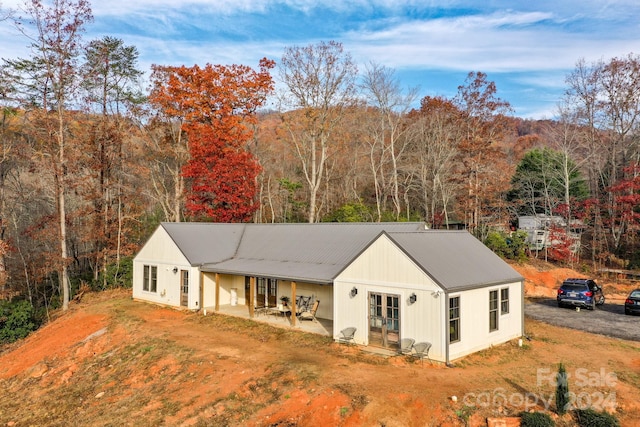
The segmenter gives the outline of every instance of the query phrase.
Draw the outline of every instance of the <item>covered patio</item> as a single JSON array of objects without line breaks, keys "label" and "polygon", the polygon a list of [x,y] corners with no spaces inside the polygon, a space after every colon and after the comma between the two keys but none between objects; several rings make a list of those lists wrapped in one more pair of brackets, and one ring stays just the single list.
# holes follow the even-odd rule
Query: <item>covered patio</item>
[{"label": "covered patio", "polygon": [[248,319],[259,322],[266,323],[277,327],[288,328],[292,328],[296,330],[328,336],[333,336],[333,320],[321,318],[315,318],[318,321],[295,319],[295,326],[293,323],[290,315],[284,314],[276,310],[270,311],[256,311],[253,318],[250,317],[249,308],[245,305],[240,304],[236,305],[226,304],[221,304],[217,312],[214,307],[205,307],[203,311],[205,315],[213,313]]}]

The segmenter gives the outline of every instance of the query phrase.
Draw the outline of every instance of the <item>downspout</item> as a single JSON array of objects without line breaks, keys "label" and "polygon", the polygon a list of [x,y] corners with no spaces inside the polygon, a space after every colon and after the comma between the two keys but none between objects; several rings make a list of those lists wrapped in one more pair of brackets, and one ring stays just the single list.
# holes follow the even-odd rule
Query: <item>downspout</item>
[{"label": "downspout", "polygon": [[443,306],[443,314],[445,329],[445,366],[450,367],[450,363],[449,346],[450,345],[449,341],[450,332],[446,332],[450,329],[449,321],[448,308],[449,293],[445,289],[444,296],[442,304]]},{"label": "downspout", "polygon": [[524,278],[520,281],[521,285],[521,299],[520,297],[521,303],[521,336],[525,336],[525,312],[524,291]]}]

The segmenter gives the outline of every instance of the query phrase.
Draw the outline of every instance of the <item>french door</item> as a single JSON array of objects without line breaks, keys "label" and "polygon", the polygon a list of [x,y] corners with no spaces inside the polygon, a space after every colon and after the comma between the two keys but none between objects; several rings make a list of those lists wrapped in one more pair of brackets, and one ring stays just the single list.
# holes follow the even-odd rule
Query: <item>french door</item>
[{"label": "french door", "polygon": [[380,293],[369,293],[369,344],[381,346],[387,348],[393,348],[398,346],[400,325],[400,299],[399,295]]},{"label": "french door", "polygon": [[256,306],[259,307],[267,306],[268,307],[273,307],[277,306],[277,279],[271,279],[265,278],[259,277],[261,278],[257,278]]}]

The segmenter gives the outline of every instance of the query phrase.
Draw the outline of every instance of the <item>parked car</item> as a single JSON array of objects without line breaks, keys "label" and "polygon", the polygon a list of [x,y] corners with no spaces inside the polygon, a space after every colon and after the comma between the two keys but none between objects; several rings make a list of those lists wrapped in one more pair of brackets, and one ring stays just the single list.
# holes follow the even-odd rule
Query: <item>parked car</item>
[{"label": "parked car", "polygon": [[640,289],[634,289],[629,295],[625,301],[625,314],[627,315],[636,314],[640,314]]},{"label": "parked car", "polygon": [[593,310],[595,306],[604,304],[605,298],[602,288],[592,279],[570,278],[564,281],[557,292],[557,302],[559,307],[572,306],[579,306]]}]

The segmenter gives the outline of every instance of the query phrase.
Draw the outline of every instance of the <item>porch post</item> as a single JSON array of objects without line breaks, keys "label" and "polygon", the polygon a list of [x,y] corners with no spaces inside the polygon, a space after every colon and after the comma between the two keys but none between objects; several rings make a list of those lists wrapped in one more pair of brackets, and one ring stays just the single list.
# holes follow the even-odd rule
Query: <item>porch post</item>
[{"label": "porch post", "polygon": [[255,277],[250,277],[249,296],[249,314],[250,318],[253,318],[255,309],[254,305],[255,295]]},{"label": "porch post", "polygon": [[199,275],[199,302],[200,308],[201,310],[205,309],[204,304],[204,272],[200,270]]},{"label": "porch post", "polygon": [[215,273],[215,311],[218,312],[219,310],[219,304],[220,286],[219,273]]},{"label": "porch post", "polygon": [[296,314],[297,310],[296,305],[296,283],[295,281],[291,281],[291,325],[294,326],[296,325]]}]

